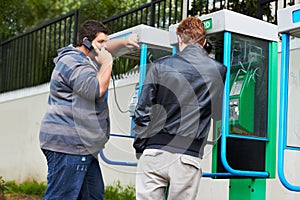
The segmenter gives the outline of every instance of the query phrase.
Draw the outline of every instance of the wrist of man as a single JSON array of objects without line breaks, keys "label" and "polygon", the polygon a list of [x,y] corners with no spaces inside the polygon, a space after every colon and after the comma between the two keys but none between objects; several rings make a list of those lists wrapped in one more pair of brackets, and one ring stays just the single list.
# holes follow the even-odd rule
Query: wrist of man
[{"label": "wrist of man", "polygon": [[105,63],[101,63],[100,66],[103,67],[112,67],[112,62],[103,62]]}]

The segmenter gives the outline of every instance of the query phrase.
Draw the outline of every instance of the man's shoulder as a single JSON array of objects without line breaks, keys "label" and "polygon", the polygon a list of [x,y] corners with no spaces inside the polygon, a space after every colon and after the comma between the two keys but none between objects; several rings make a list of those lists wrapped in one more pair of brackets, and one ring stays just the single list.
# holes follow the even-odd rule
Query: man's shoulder
[{"label": "man's shoulder", "polygon": [[209,58],[215,65],[216,66],[221,70],[226,69],[228,68],[224,65],[224,64],[217,60],[213,58],[208,56],[208,60]]},{"label": "man's shoulder", "polygon": [[157,65],[172,66],[173,68],[175,63],[177,64],[183,62],[183,59],[177,54],[173,55],[168,55],[160,58],[154,61],[153,63]]},{"label": "man's shoulder", "polygon": [[154,63],[161,63],[168,62],[170,60],[174,59],[174,56],[172,55],[166,55],[168,56],[164,56],[155,60]]},{"label": "man's shoulder", "polygon": [[225,65],[219,61],[214,58],[209,57],[211,58],[209,59],[211,59],[218,65],[222,67],[225,67]]},{"label": "man's shoulder", "polygon": [[220,74],[223,80],[225,80],[226,72],[227,72],[227,68],[224,64],[220,62],[215,59],[211,58],[212,62],[213,62],[215,67],[213,68],[209,68],[211,69],[215,72],[217,71],[212,69],[217,69],[217,70]]}]

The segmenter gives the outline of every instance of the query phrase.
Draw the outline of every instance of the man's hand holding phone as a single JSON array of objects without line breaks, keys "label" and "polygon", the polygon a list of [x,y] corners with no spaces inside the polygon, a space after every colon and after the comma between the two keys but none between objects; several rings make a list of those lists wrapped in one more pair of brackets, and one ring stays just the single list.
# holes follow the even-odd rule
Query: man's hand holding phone
[{"label": "man's hand holding phone", "polygon": [[96,55],[95,54],[95,59],[102,67],[106,67],[112,65],[113,61],[113,59],[111,53],[104,48],[106,47],[102,47],[99,49],[94,43],[93,45]]},{"label": "man's hand holding phone", "polygon": [[93,43],[93,45],[95,52],[95,59],[101,66],[98,71],[96,76],[99,82],[100,90],[100,97],[101,97],[106,94],[105,93],[108,87],[110,80],[111,73],[112,71],[112,67],[113,61],[111,53],[105,49],[105,46],[103,46],[99,49],[96,44]]}]

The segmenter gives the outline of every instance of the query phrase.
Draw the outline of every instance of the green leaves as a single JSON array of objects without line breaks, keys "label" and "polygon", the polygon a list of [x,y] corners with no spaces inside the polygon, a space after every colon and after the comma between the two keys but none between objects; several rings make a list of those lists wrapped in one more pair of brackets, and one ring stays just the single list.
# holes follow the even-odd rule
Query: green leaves
[{"label": "green leaves", "polygon": [[118,181],[113,185],[109,185],[105,187],[104,200],[135,200],[135,187],[132,185],[122,186],[120,183],[120,181]]},{"label": "green leaves", "polygon": [[4,191],[6,187],[5,186],[5,182],[2,178],[2,176],[0,176],[0,200],[4,199]]},{"label": "green leaves", "polygon": [[147,2],[146,0],[107,0],[103,1],[99,0],[85,0],[81,7],[80,8],[80,22],[82,22],[88,19],[93,19],[102,21],[113,16],[118,15],[133,8],[136,8],[141,5]]},{"label": "green leaves", "polygon": [[46,189],[46,183],[44,182],[39,183],[35,180],[31,180],[33,181],[26,181],[22,183],[18,184],[14,181],[10,181],[6,182],[6,186],[5,193],[21,194],[36,195],[43,196],[44,193]]},{"label": "green leaves", "polygon": [[4,0],[0,0],[0,33],[6,38],[14,36],[27,31],[47,21],[76,10],[79,9],[80,22],[81,22],[87,19],[93,19],[101,21],[105,19],[122,13],[126,11],[139,6],[146,2],[146,0],[137,0],[139,1],[131,0],[9,0],[11,1]]},{"label": "green leaves", "polygon": [[0,6],[1,4],[0,11],[0,33],[3,33],[5,37],[7,37],[15,35],[19,33],[23,32],[27,24],[26,24],[31,15],[29,9],[26,5],[24,0],[14,0],[8,1],[4,0],[0,0]]}]

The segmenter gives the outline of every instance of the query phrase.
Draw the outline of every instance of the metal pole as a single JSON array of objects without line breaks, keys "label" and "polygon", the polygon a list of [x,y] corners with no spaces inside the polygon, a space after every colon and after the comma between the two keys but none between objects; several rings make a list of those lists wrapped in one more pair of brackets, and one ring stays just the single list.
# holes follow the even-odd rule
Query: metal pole
[{"label": "metal pole", "polygon": [[182,19],[186,18],[188,15],[188,9],[189,11],[188,4],[188,0],[183,0],[182,7],[183,5],[182,10]]},{"label": "metal pole", "polygon": [[151,6],[150,21],[150,26],[154,27],[155,25],[155,6],[154,1],[156,0],[151,0]]},{"label": "metal pole", "polygon": [[258,19],[262,19],[262,4],[263,4],[261,0],[258,0],[257,4],[258,2],[257,6],[258,4],[257,11],[257,17]]}]

